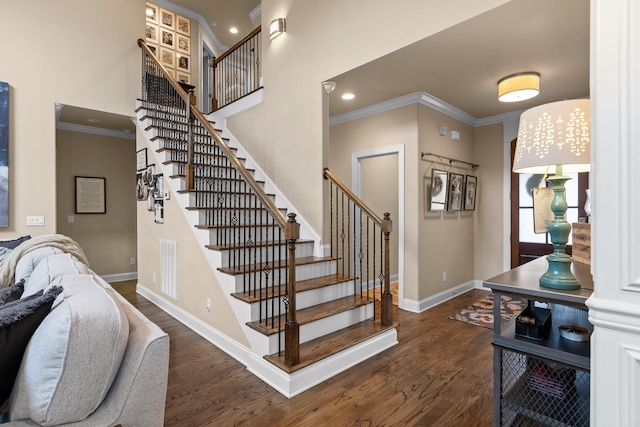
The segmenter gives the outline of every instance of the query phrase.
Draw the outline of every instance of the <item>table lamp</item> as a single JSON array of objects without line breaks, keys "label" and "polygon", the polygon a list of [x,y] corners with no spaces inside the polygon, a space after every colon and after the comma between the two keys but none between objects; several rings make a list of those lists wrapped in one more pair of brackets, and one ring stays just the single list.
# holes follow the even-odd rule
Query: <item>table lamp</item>
[{"label": "table lamp", "polygon": [[547,174],[551,167],[555,168],[555,175],[547,179],[553,186],[554,197],[551,203],[554,219],[549,224],[547,229],[554,249],[553,253],[547,256],[548,269],[540,278],[540,285],[548,288],[564,290],[580,289],[580,284],[571,271],[572,258],[566,254],[565,249],[572,227],[566,220],[567,205],[564,185],[570,178],[562,173],[588,172],[590,168],[590,100],[585,99],[554,102],[529,109],[521,115],[516,149],[514,158],[513,173]]}]

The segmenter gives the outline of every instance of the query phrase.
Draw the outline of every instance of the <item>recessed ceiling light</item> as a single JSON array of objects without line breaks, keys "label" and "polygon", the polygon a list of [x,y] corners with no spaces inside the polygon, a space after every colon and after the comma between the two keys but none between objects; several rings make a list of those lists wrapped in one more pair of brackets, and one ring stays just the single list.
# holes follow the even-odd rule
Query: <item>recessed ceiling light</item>
[{"label": "recessed ceiling light", "polygon": [[238,29],[235,27],[231,27],[230,30],[230,32],[234,34],[238,33]]},{"label": "recessed ceiling light", "polygon": [[345,100],[350,100],[355,98],[355,95],[351,93],[344,93],[341,98]]}]

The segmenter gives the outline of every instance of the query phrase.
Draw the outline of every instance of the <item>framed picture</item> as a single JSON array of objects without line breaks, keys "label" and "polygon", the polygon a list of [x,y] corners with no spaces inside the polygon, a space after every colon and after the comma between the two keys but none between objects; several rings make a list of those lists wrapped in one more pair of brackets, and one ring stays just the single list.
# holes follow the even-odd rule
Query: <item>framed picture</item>
[{"label": "framed picture", "polygon": [[447,201],[447,211],[458,211],[462,210],[463,198],[463,193],[464,179],[463,175],[457,173],[449,172],[449,179]]},{"label": "framed picture", "polygon": [[189,36],[190,36],[190,27],[191,27],[189,19],[180,15],[176,15],[176,31],[184,35]]},{"label": "framed picture", "polygon": [[162,28],[160,28],[160,45],[162,46],[174,48],[175,35],[173,31]]},{"label": "framed picture", "polygon": [[175,14],[172,12],[165,9],[160,9],[160,25],[164,27],[169,28],[173,30],[175,29]]},{"label": "framed picture", "polygon": [[75,214],[106,214],[106,194],[105,187],[107,178],[75,176]]},{"label": "framed picture", "polygon": [[477,177],[468,175],[465,175],[465,191],[464,206],[464,210],[471,211],[475,210],[476,199],[477,181]]},{"label": "framed picture", "polygon": [[148,43],[158,43],[159,41],[159,37],[158,26],[152,23],[147,22],[146,24],[145,35],[145,41]]},{"label": "framed picture", "polygon": [[147,150],[148,149],[144,148],[136,152],[136,159],[137,171],[140,171],[147,168]]},{"label": "framed picture", "polygon": [[175,54],[173,50],[162,47],[160,47],[160,55],[159,59],[160,63],[166,67],[173,68],[175,68]]},{"label": "framed picture", "polygon": [[136,176],[136,196],[138,201],[142,201],[146,200],[147,196],[147,187],[144,181],[143,176],[144,173],[137,173]]},{"label": "framed picture", "polygon": [[154,44],[150,43],[147,43],[148,48],[149,48],[155,57],[157,58],[158,54],[158,46]]},{"label": "framed picture", "polygon": [[432,169],[431,192],[431,198],[430,211],[444,211],[446,207],[448,183],[448,173],[445,171],[436,169]]},{"label": "framed picture", "polygon": [[150,3],[146,3],[146,20],[153,23],[158,24],[158,6],[155,5]]},{"label": "framed picture", "polygon": [[160,174],[156,175],[156,184],[154,190],[154,199],[156,200],[160,200],[164,198],[164,185],[163,174]]},{"label": "framed picture", "polygon": [[155,164],[150,164],[147,168],[145,172],[143,172],[143,181],[148,187],[155,188]]},{"label": "framed picture", "polygon": [[154,204],[154,209],[155,213],[154,218],[155,223],[162,224],[164,223],[164,204],[163,200],[156,200]]},{"label": "framed picture", "polygon": [[185,54],[190,55],[190,38],[180,34],[176,34],[176,49],[177,51]]},{"label": "framed picture", "polygon": [[176,78],[179,83],[183,83],[190,84],[190,74],[181,72],[177,72],[177,74]]},{"label": "framed picture", "polygon": [[177,59],[177,70],[180,71],[186,72],[190,72],[190,56],[180,55]]}]

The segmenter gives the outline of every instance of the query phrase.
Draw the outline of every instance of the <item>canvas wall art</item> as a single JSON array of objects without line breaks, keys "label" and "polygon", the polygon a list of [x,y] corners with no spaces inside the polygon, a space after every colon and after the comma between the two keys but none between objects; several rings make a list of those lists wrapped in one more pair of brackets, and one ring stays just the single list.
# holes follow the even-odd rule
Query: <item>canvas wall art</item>
[{"label": "canvas wall art", "polygon": [[8,160],[9,138],[9,131],[8,127],[9,119],[9,85],[5,82],[0,82],[0,227],[8,227],[9,203],[9,192],[8,179],[9,169]]}]

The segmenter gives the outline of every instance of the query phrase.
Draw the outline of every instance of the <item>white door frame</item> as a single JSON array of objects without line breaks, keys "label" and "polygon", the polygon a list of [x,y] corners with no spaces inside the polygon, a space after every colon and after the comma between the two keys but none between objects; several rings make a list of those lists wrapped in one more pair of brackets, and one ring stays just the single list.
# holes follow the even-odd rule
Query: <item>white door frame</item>
[{"label": "white door frame", "polygon": [[404,308],[404,236],[404,228],[405,186],[404,182],[405,170],[405,146],[401,143],[400,145],[390,146],[371,149],[352,153],[352,191],[359,197],[361,197],[362,190],[361,161],[368,158],[378,157],[398,154],[398,218],[392,218],[392,232],[396,232],[398,236],[398,308]]}]

